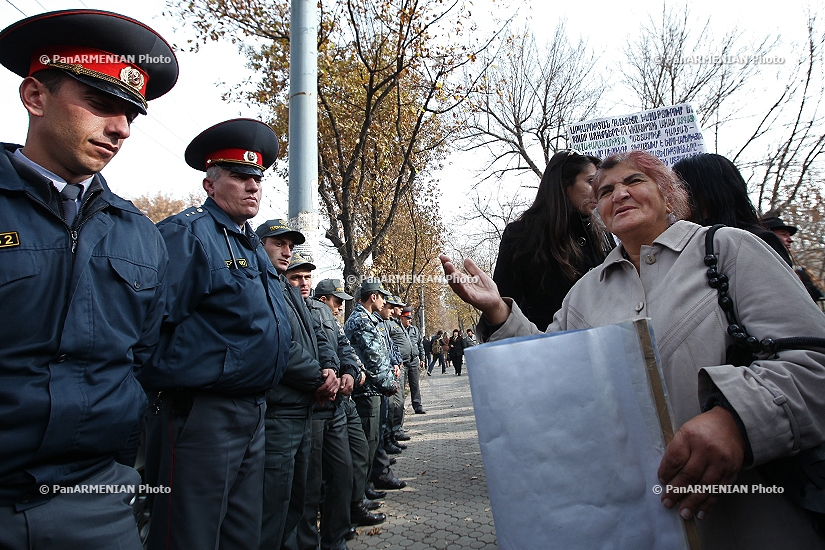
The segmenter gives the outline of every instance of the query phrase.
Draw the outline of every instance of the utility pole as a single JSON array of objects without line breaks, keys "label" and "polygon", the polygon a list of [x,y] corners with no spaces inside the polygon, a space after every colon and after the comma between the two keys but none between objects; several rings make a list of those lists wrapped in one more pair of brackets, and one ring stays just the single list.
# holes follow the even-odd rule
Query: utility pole
[{"label": "utility pole", "polygon": [[318,184],[317,115],[317,23],[315,0],[291,0],[290,40],[289,141],[289,195],[288,214],[290,226],[302,232],[307,238],[306,244],[296,247],[301,254],[312,258],[312,251],[318,247],[318,221],[314,196]]}]

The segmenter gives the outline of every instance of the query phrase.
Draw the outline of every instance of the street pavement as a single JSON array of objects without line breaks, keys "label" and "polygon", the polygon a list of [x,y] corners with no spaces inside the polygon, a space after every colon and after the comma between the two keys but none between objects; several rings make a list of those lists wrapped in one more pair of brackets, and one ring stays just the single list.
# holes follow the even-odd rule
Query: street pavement
[{"label": "street pavement", "polygon": [[428,414],[414,415],[407,395],[405,430],[411,437],[406,450],[395,456],[398,462],[392,467],[397,478],[407,481],[407,488],[389,492],[379,512],[387,514],[387,520],[378,526],[357,528],[359,535],[347,544],[350,550],[381,548],[420,550],[431,549],[497,549],[496,536],[479,446],[466,367],[461,376],[455,376],[450,368],[443,376],[437,366],[429,378],[425,372],[421,378],[422,403]]}]

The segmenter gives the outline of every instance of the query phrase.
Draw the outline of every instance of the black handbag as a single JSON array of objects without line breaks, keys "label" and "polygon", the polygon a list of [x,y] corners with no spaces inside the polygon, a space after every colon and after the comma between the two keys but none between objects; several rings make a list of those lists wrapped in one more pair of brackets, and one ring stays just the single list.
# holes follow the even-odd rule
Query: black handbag
[{"label": "black handbag", "polygon": [[[724,225],[713,225],[706,234],[704,263],[708,268],[707,272],[708,284],[718,290],[718,302],[726,317],[729,325],[727,331],[734,341],[733,345],[728,347],[726,355],[727,362],[735,366],[747,366],[757,359],[755,353],[762,352],[775,357],[783,350],[805,348],[825,348],[825,338],[805,337],[796,337],[760,340],[748,334],[746,329],[736,318],[733,301],[728,292],[728,277],[718,272],[718,259],[714,253],[713,240],[716,231]],[[781,458],[757,467],[758,471],[768,482],[784,488],[784,494],[799,506],[813,513],[820,528],[825,527],[825,442],[816,447],[801,451],[797,455]]]}]

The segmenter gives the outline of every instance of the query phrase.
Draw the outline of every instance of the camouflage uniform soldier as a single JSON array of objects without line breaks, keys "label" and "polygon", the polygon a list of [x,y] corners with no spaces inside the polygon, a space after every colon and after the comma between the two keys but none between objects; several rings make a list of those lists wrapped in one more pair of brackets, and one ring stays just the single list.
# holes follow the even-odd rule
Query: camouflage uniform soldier
[{"label": "camouflage uniform soldier", "polygon": [[398,389],[390,359],[390,354],[387,341],[381,333],[386,330],[378,313],[383,307],[389,294],[377,279],[365,279],[360,288],[359,302],[344,325],[345,334],[349,339],[356,354],[366,369],[367,379],[364,385],[354,389],[353,396],[368,444],[368,464],[372,464],[378,447],[380,432],[380,419],[381,395],[393,395]]}]

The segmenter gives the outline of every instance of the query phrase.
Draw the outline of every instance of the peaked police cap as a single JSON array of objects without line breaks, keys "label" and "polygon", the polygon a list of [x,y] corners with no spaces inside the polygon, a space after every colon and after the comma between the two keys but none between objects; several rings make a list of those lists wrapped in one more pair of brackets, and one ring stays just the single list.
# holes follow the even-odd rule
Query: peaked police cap
[{"label": "peaked police cap", "polygon": [[264,171],[275,162],[279,149],[276,133],[266,124],[258,120],[245,118],[238,118],[225,121],[212,126],[194,138],[185,150],[185,159],[188,165],[197,170],[205,171],[211,166],[216,165],[234,172],[262,177]]},{"label": "peaked police cap", "polygon": [[21,20],[0,31],[0,63],[16,74],[23,77],[31,76],[42,70],[59,69],[78,81],[127,101],[137,106],[141,113],[146,114],[147,101],[161,96],[170,90],[177,81],[179,70],[177,60],[171,47],[157,32],[137,20],[111,12],[87,9],[48,12]]}]

